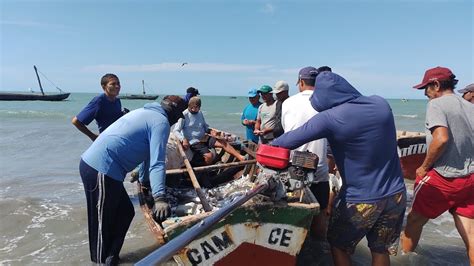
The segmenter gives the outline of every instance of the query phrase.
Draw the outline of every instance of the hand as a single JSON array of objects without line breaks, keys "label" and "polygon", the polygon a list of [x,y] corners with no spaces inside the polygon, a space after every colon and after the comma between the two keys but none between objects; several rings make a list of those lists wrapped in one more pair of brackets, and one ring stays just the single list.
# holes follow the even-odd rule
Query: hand
[{"label": "hand", "polygon": [[122,110],[123,114],[128,114],[126,113],[130,112],[130,110],[126,108],[123,108],[123,112]]},{"label": "hand", "polygon": [[248,119],[244,119],[243,122],[244,125],[249,125],[249,120]]},{"label": "hand", "polygon": [[190,144],[188,140],[187,139],[183,139],[182,146],[183,144],[183,149],[186,150],[190,147]]},{"label": "hand", "polygon": [[421,177],[421,178],[425,177],[428,171],[428,169],[424,168],[426,167],[421,166],[420,167],[416,169],[416,177]]},{"label": "hand", "polygon": [[167,217],[169,217],[171,213],[171,209],[168,203],[164,198],[158,197],[159,198],[154,198],[153,218],[156,220],[154,221],[160,222],[164,221]]},{"label": "hand", "polygon": [[261,130],[255,129],[253,133],[255,134],[253,135],[260,136],[258,135],[263,135]]}]

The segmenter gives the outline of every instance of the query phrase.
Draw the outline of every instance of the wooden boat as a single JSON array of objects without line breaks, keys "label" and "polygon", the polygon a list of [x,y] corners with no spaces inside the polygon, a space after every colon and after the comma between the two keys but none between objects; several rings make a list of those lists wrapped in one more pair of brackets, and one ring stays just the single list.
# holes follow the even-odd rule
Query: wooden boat
[{"label": "wooden boat", "polygon": [[[286,201],[274,202],[265,200],[265,196],[258,195],[215,224],[188,244],[173,256],[174,260],[181,265],[244,265],[248,263],[255,265],[295,265],[297,256],[300,251],[308,232],[313,216],[319,212],[319,205],[310,190],[305,188],[303,193],[297,193],[290,195]],[[152,204],[148,190],[138,183],[138,194],[141,208],[150,230],[160,245],[164,244],[176,238],[194,226],[201,224],[208,218],[220,210],[214,209],[210,211],[178,217],[172,217],[160,224],[156,223],[152,215]],[[234,177],[242,175],[242,171],[247,171],[250,181],[255,172],[253,166],[247,169],[231,173]],[[225,171],[229,170],[225,164],[234,163],[222,159],[221,163],[211,167],[223,165]],[[254,156],[252,144],[245,148],[250,156]],[[243,179],[239,179],[231,182],[238,182]],[[199,171],[199,167],[193,168]],[[227,183],[228,187],[233,183]],[[223,186],[215,188],[219,189]]]},{"label": "wooden boat", "polygon": [[426,135],[423,133],[417,132],[397,131],[397,136],[398,152],[400,159],[401,164],[404,178],[413,180],[417,177],[415,173],[417,168],[421,166],[425,158],[427,149],[426,140]]},{"label": "wooden boat", "polygon": [[158,95],[147,95],[145,89],[144,80],[142,80],[142,85],[143,93],[141,94],[131,94],[119,95],[118,98],[121,99],[129,99],[146,100],[155,100],[160,96]]},{"label": "wooden boat", "polygon": [[64,93],[61,89],[56,86],[56,88],[62,93],[56,94],[45,94],[43,90],[40,78],[38,74],[38,71],[36,66],[34,66],[34,68],[38,81],[41,92],[41,94],[37,93],[14,93],[4,92],[0,93],[0,100],[5,101],[30,101],[34,100],[47,101],[60,101],[64,100],[69,97],[70,93]]}]

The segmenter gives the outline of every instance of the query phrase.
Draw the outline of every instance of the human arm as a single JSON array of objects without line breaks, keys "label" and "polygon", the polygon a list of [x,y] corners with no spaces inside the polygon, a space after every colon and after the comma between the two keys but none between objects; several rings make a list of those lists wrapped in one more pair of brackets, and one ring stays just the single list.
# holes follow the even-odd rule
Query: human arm
[{"label": "human arm", "polygon": [[323,112],[318,114],[314,116],[310,119],[304,124],[300,127],[294,130],[290,131],[286,133],[274,140],[273,139],[272,145],[286,148],[290,149],[294,149],[302,145],[311,141],[319,139],[328,137],[331,131],[330,128],[331,124],[330,123],[329,115]]},{"label": "human arm", "polygon": [[87,136],[93,141],[98,137],[98,134],[96,134],[91,131],[80,121],[79,121],[77,117],[75,116],[71,121],[74,126],[80,131]]},{"label": "human arm", "polygon": [[166,178],[165,173],[166,169],[165,165],[166,155],[166,147],[170,131],[169,123],[166,121],[153,125],[149,130],[151,131],[148,134],[149,137],[150,161],[149,171],[150,185],[152,189],[152,194],[154,198],[163,197],[165,193],[165,184]]},{"label": "human arm", "polygon": [[284,132],[282,124],[282,104],[279,100],[277,103],[275,117],[275,125],[273,129],[273,133],[274,137],[278,137],[282,135]]},{"label": "human arm", "polygon": [[448,127],[438,126],[431,129],[432,137],[433,138],[428,148],[426,156],[422,164],[416,171],[416,177],[424,177],[428,171],[432,168],[433,165],[436,161],[443,153],[449,140],[449,136]]}]

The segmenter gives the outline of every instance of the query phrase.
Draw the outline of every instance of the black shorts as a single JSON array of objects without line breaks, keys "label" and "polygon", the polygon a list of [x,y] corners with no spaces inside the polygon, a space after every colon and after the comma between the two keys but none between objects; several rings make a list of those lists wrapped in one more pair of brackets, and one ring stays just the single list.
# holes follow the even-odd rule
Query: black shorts
[{"label": "black shorts", "polygon": [[205,156],[203,155],[211,152],[210,148],[215,148],[216,138],[210,136],[206,142],[199,142],[194,144],[190,147],[193,152],[201,156]]},{"label": "black shorts", "polygon": [[330,191],[329,181],[326,181],[322,182],[311,184],[310,189],[313,194],[318,201],[320,205],[320,209],[323,210],[327,208],[329,200],[329,189]]}]

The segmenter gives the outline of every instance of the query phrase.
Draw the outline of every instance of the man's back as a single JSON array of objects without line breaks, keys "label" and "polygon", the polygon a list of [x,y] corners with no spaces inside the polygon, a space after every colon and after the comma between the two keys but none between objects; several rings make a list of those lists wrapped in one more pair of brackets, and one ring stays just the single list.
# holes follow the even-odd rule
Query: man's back
[{"label": "man's back", "polygon": [[474,105],[455,94],[449,94],[432,100],[428,104],[426,118],[426,123],[427,143],[429,147],[432,140],[430,129],[437,126],[447,127],[449,132],[449,139],[446,148],[439,158],[434,163],[433,168],[440,174],[445,177],[454,177],[465,176],[474,172],[474,163],[473,159],[474,151],[474,143],[473,139],[474,125]]}]

